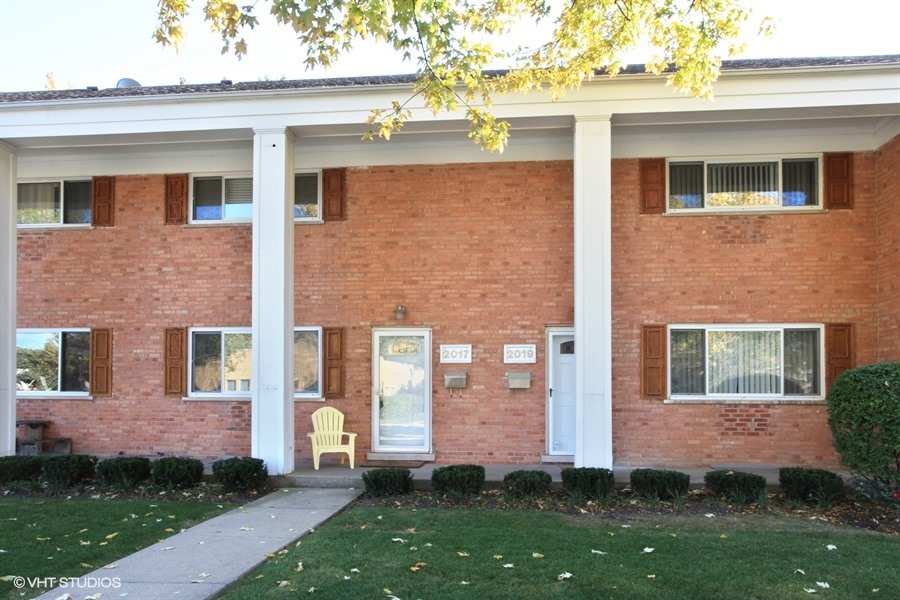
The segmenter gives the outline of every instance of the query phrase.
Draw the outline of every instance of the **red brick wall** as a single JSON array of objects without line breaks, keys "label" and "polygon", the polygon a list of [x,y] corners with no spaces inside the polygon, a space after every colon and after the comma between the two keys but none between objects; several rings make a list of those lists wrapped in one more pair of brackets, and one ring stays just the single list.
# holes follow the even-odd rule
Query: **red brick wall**
[{"label": "red brick wall", "polygon": [[160,452],[206,457],[250,453],[250,402],[187,402],[163,395],[163,336],[165,327],[194,326],[250,326],[251,227],[203,228],[163,225],[164,176],[129,176],[116,178],[115,227],[86,230],[19,230],[18,327],[111,327],[113,331],[113,396],[82,400],[18,400],[17,418],[43,417],[54,421],[50,434],[73,437],[73,451],[101,454],[153,454]]},{"label": "red brick wall", "polygon": [[876,252],[871,240],[875,208],[875,157],[872,153],[855,155],[855,209],[813,214],[778,214],[738,216],[671,216],[639,214],[639,188],[637,160],[619,160],[613,162],[613,449],[616,462],[625,465],[706,465],[710,464],[837,465],[824,405],[759,404],[739,405],[709,404],[668,404],[640,399],[639,361],[641,324],[693,323],[848,322],[855,324],[857,362],[872,362],[877,355],[875,266]]},{"label": "red brick wall", "polygon": [[[358,432],[358,455],[371,450],[371,339],[373,327],[431,327],[433,334],[433,445],[439,462],[537,463],[545,449],[545,326],[572,323],[572,164],[561,162],[397,166],[348,170],[346,221],[296,226],[296,324],[346,327],[346,397],[328,402],[347,413],[346,428]],[[823,405],[666,404],[639,400],[639,331],[642,324],[681,322],[854,322],[858,363],[876,360],[878,309],[897,311],[896,294],[886,299],[876,286],[876,249],[871,240],[876,211],[881,225],[886,201],[898,193],[876,186],[876,172],[896,172],[897,142],[876,153],[856,155],[856,207],[850,211],[789,215],[671,217],[639,214],[637,160],[613,162],[613,443],[616,463],[633,465],[746,464],[836,465]],[[17,416],[51,418],[55,435],[72,436],[77,452],[215,456],[250,453],[249,401],[188,401],[162,395],[163,329],[171,326],[250,326],[251,227],[192,227],[163,225],[163,176],[117,177],[115,228],[71,231],[21,231],[19,237],[19,327],[113,327],[114,337],[113,397],[90,401],[19,400]],[[536,344],[539,362],[525,367],[534,376],[531,390],[506,390],[502,346],[511,343]],[[309,416],[321,403],[296,403],[296,448],[300,460],[309,460]],[[440,365],[436,348],[447,343],[472,344],[473,364]],[[445,370],[467,370],[468,384],[461,397],[450,398],[442,383]],[[897,285],[897,269],[880,271],[879,285]],[[398,324],[392,311],[399,302],[408,308],[406,320]]]},{"label": "red brick wall", "polygon": [[878,268],[879,353],[877,357],[879,361],[900,361],[900,135],[879,150],[876,156],[877,182],[876,221]]}]

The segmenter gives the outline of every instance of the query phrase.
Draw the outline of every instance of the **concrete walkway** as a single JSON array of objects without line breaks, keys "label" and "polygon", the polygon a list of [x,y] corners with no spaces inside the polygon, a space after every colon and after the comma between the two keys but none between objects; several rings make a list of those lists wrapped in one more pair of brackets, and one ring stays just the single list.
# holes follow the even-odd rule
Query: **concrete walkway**
[{"label": "concrete walkway", "polygon": [[103,599],[122,598],[129,600],[163,600],[167,598],[182,600],[205,600],[222,592],[229,584],[245,575],[263,562],[267,553],[274,553],[341,511],[363,491],[360,485],[355,489],[325,489],[293,488],[277,491],[263,498],[197,525],[115,562],[115,568],[104,567],[38,597],[42,600],[56,600],[68,592],[76,600],[100,593]]}]

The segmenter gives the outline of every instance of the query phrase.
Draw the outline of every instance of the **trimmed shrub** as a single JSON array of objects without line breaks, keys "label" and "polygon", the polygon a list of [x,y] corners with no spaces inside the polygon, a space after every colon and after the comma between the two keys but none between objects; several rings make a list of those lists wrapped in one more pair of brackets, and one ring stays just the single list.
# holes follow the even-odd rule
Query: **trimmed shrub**
[{"label": "trimmed shrub", "polygon": [[670,470],[661,470],[642,468],[631,471],[630,484],[635,493],[648,499],[654,499],[665,500],[683,496],[687,493],[690,485],[690,475]]},{"label": "trimmed shrub", "polygon": [[43,463],[42,476],[47,483],[54,487],[69,487],[94,478],[97,456],[79,454],[47,456]]},{"label": "trimmed shrub", "polygon": [[828,421],[832,431],[835,446],[842,463],[864,478],[871,479],[887,488],[897,488],[900,483],[900,362],[865,365],[851,369],[839,375],[830,386],[827,395],[829,414]]},{"label": "trimmed shrub", "polygon": [[795,468],[780,468],[779,473],[779,483],[786,496],[791,499],[801,501],[809,500],[831,502],[841,499],[844,494],[844,481],[837,473],[821,469]]},{"label": "trimmed shrub", "polygon": [[731,501],[739,503],[757,502],[765,493],[766,487],[766,479],[762,476],[746,472],[718,470],[707,472],[704,477],[706,487],[716,495],[723,496]]},{"label": "trimmed shrub", "polygon": [[163,457],[152,462],[152,480],[155,485],[176,489],[195,487],[200,483],[203,473],[203,463],[197,459],[182,457]]},{"label": "trimmed shrub", "polygon": [[43,464],[46,457],[41,456],[22,455],[18,456],[8,456],[0,457],[0,484],[3,484],[14,481],[35,481],[40,479],[42,471]]},{"label": "trimmed shrub", "polygon": [[503,480],[510,494],[516,497],[524,497],[541,495],[547,492],[552,482],[552,478],[548,473],[538,470],[519,470],[508,473]]},{"label": "trimmed shrub", "polygon": [[571,495],[575,495],[598,499],[606,496],[613,490],[614,482],[614,475],[611,470],[604,468],[597,468],[582,467],[578,468],[566,468],[561,471],[563,489]]},{"label": "trimmed shrub", "polygon": [[96,464],[96,472],[99,483],[104,486],[119,486],[127,489],[131,489],[150,478],[151,471],[151,464],[149,459],[144,457],[115,457]]},{"label": "trimmed shrub", "polygon": [[484,466],[468,464],[459,464],[438,468],[433,471],[431,479],[433,491],[439,493],[477,494],[482,490],[485,480],[485,471]]},{"label": "trimmed shrub", "polygon": [[374,496],[391,496],[407,494],[413,491],[413,477],[409,469],[399,468],[378,468],[363,472],[362,477],[366,492]]},{"label": "trimmed shrub", "polygon": [[227,490],[235,491],[256,490],[263,488],[268,484],[268,472],[265,463],[262,459],[247,457],[234,457],[215,461],[212,466],[213,479]]}]

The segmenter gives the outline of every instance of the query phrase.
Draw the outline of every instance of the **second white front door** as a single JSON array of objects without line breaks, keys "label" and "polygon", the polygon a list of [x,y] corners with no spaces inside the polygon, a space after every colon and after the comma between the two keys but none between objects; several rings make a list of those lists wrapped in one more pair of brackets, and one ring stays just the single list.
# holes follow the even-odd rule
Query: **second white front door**
[{"label": "second white front door", "polygon": [[570,331],[551,331],[548,335],[549,356],[550,360],[548,394],[548,455],[573,455],[575,451],[575,349],[574,334]]}]

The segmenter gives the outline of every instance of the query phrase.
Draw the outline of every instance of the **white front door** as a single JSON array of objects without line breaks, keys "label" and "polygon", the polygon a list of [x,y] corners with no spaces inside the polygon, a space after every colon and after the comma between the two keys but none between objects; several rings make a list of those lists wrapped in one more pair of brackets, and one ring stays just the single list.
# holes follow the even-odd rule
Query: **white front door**
[{"label": "white front door", "polygon": [[570,331],[557,331],[548,334],[550,364],[548,382],[548,455],[573,455],[575,451],[575,347],[574,334]]},{"label": "white front door", "polygon": [[426,329],[388,328],[375,330],[373,334],[373,452],[426,453],[431,451],[431,331]]}]

